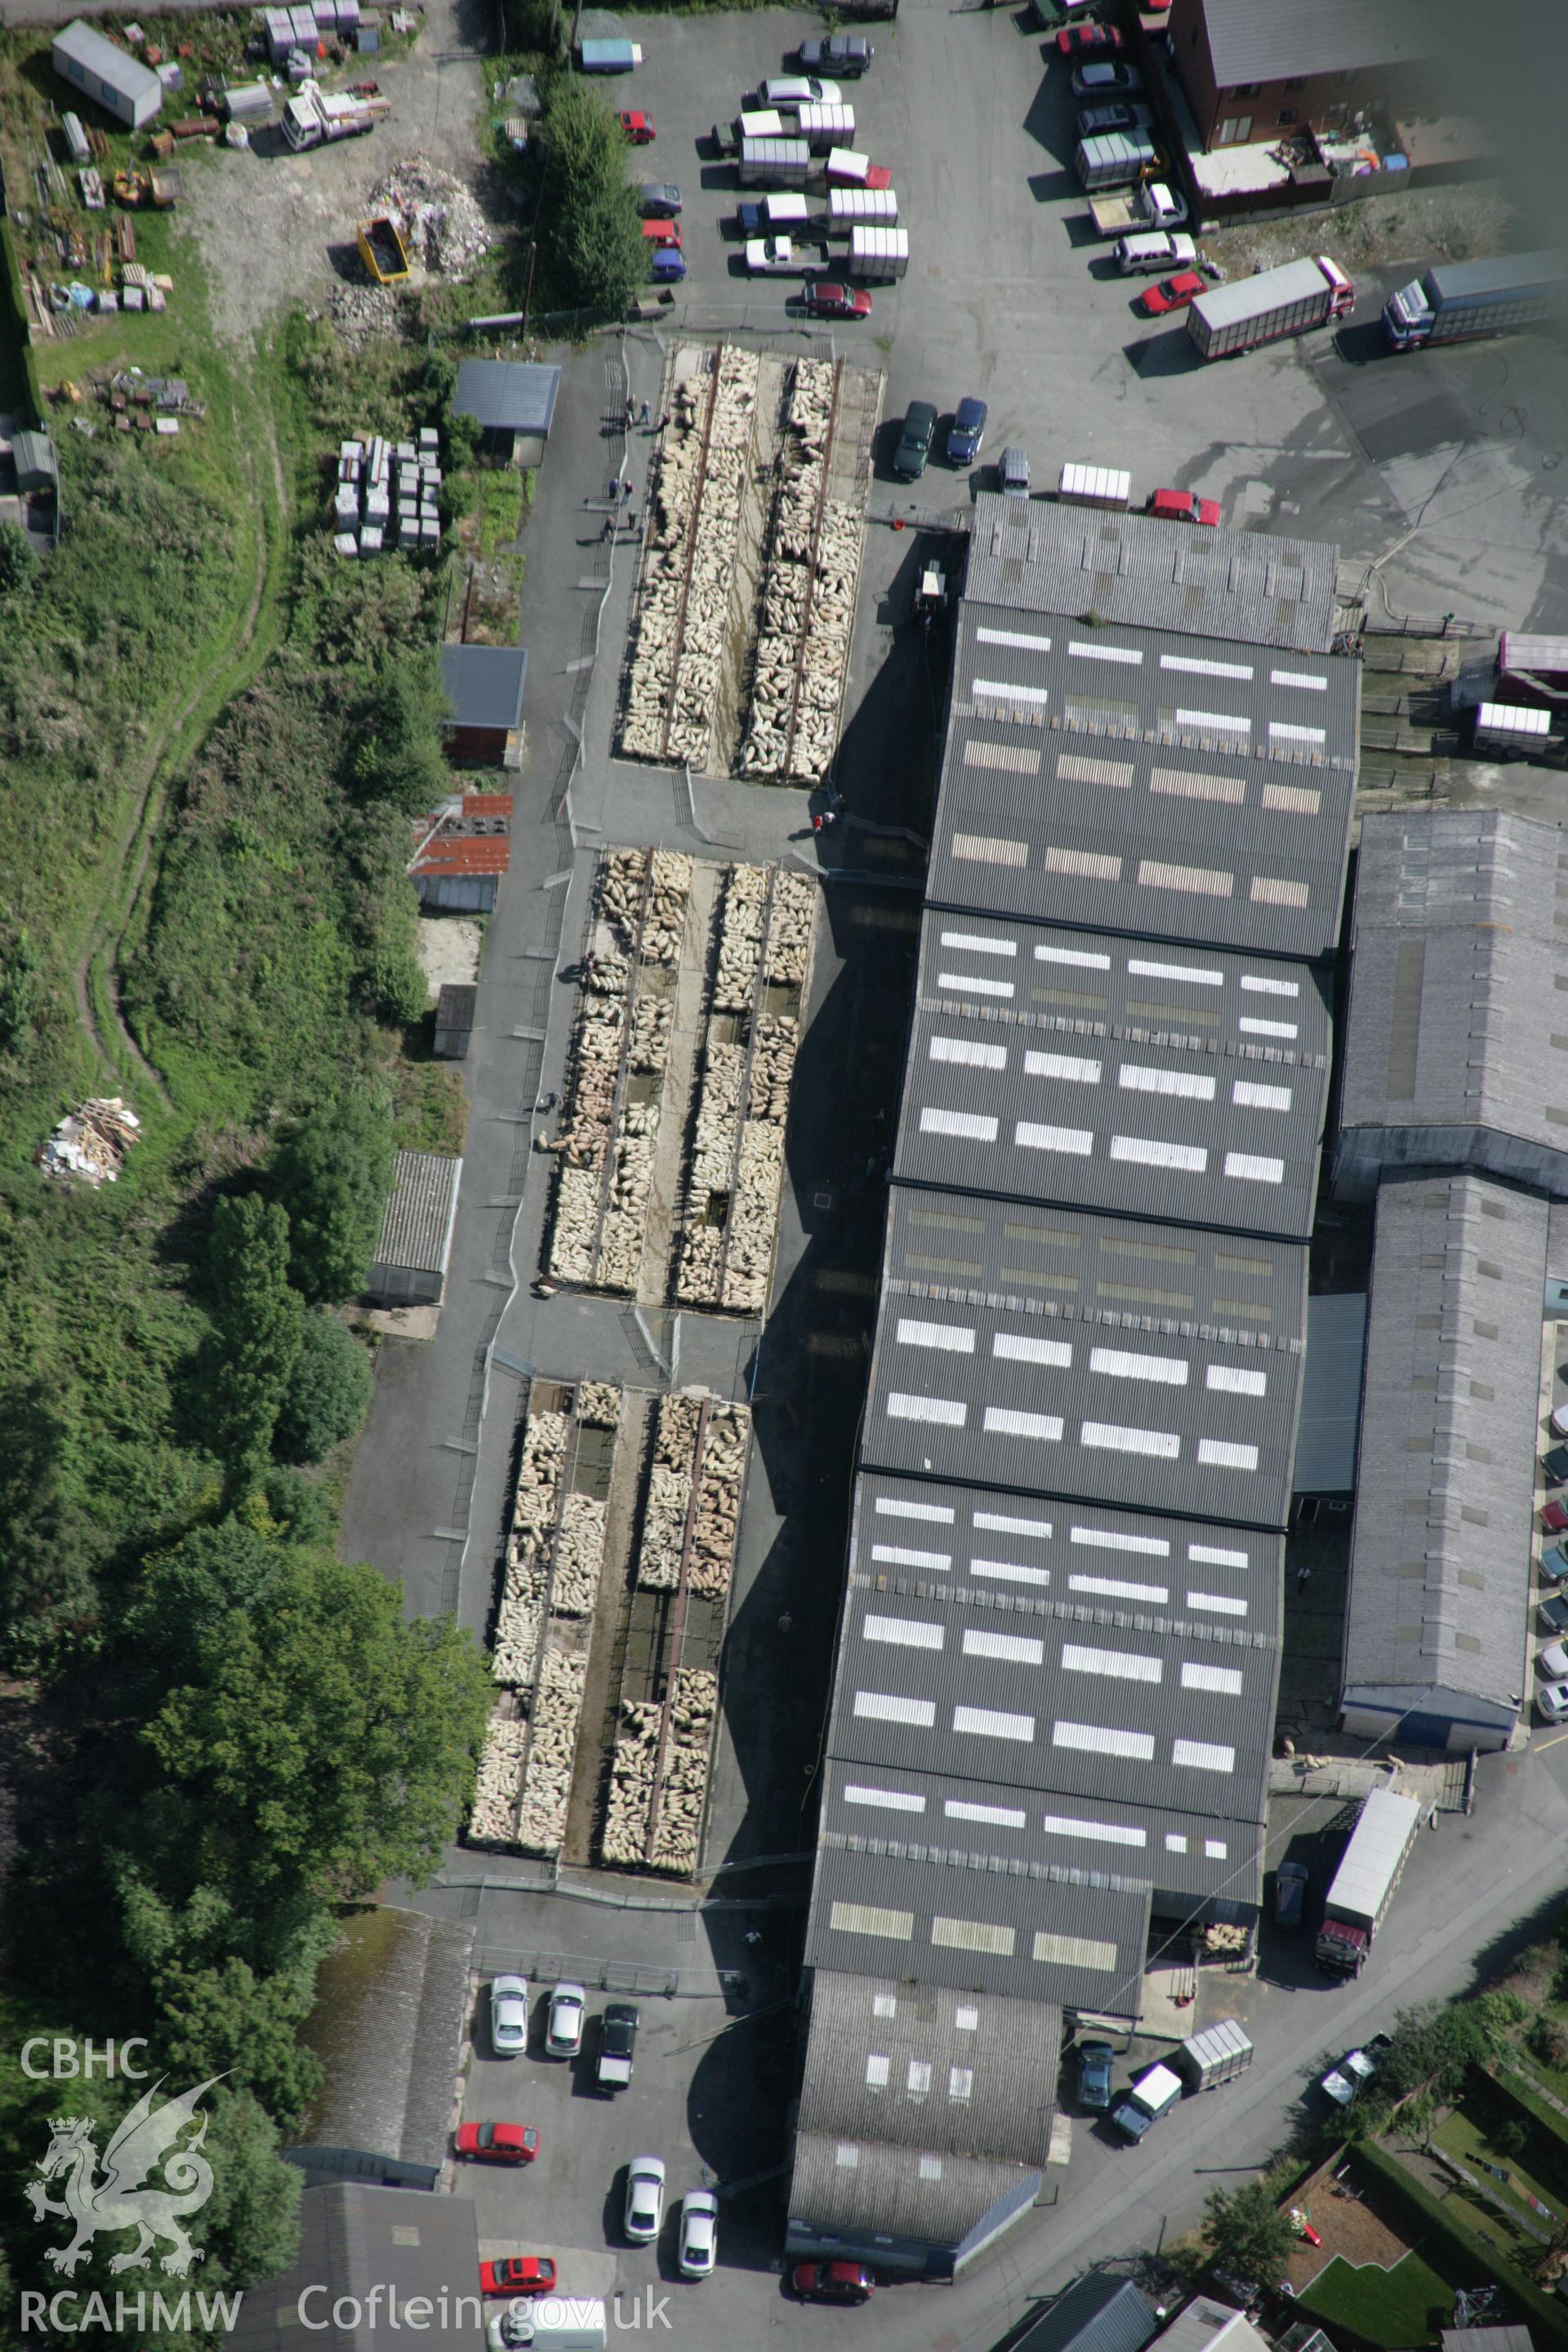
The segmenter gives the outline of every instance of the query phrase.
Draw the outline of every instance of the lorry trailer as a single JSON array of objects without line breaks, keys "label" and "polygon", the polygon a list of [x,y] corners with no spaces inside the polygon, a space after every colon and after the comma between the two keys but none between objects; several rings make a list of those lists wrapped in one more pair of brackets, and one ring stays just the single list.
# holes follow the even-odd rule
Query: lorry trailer
[{"label": "lorry trailer", "polygon": [[616,74],[632,71],[643,63],[643,52],[640,45],[623,39],[587,39],[581,42],[578,52],[580,69],[586,74]]},{"label": "lorry trailer", "polygon": [[1354,1976],[1361,1972],[1373,1939],[1385,1915],[1418,1829],[1421,1809],[1417,1800],[1377,1790],[1368,1797],[1327,1895],[1323,1921],[1318,1932],[1314,1955],[1317,1967],[1326,1973]]},{"label": "lorry trailer", "polygon": [[1562,255],[1541,252],[1461,263],[1436,265],[1391,296],[1382,313],[1385,339],[1391,348],[1400,352],[1510,331],[1538,323],[1561,307],[1568,265]]},{"label": "lorry trailer", "polygon": [[1236,2078],[1251,2065],[1254,2046],[1236,2019],[1225,2019],[1183,2042],[1171,2060],[1172,2068],[1182,2075],[1188,2089],[1196,2092],[1206,2091]]},{"label": "lorry trailer", "polygon": [[857,225],[851,227],[848,268],[855,279],[874,283],[889,283],[902,278],[907,273],[909,263],[909,235],[904,228],[876,226]]},{"label": "lorry trailer", "polygon": [[1100,189],[1129,184],[1153,172],[1158,160],[1153,142],[1142,131],[1111,131],[1080,140],[1075,153],[1075,166],[1082,186],[1090,194]]},{"label": "lorry trailer", "polygon": [[1195,299],[1187,311],[1187,333],[1204,360],[1238,354],[1266,341],[1305,331],[1347,314],[1353,307],[1356,293],[1350,278],[1330,257],[1322,256],[1289,262],[1225,286],[1210,289]]}]

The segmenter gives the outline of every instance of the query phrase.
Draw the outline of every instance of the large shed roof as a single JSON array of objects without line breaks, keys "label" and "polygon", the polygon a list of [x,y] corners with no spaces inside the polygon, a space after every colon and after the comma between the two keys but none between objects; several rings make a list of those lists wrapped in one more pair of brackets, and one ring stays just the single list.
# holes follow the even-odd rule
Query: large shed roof
[{"label": "large shed roof", "polygon": [[1312,653],[1328,653],[1333,641],[1338,549],[1330,544],[1229,530],[1192,530],[1165,519],[984,493],[976,499],[971,533],[966,594],[982,603],[1076,620],[1091,613],[1101,622]]},{"label": "large shed roof", "polygon": [[1452,13],[1436,0],[1314,0],[1311,7],[1279,5],[1278,0],[1202,0],[1215,83],[1221,89],[1296,77],[1319,77],[1424,59],[1444,54],[1444,40],[1453,23]]},{"label": "large shed roof", "polygon": [[1158,2332],[1158,2319],[1131,2281],[1092,2272],[1079,2278],[1055,2301],[1014,2344],[1011,2352],[1142,2352]]},{"label": "large shed roof", "polygon": [[1470,1175],[1389,1178],[1378,1192],[1360,1468],[1344,1655],[1346,1690],[1443,1689],[1509,1707],[1520,1695],[1531,1580],[1531,1546],[1548,1204]]},{"label": "large shed roof", "polygon": [[1567,832],[1494,810],[1458,809],[1366,818],[1358,865],[1341,1128],[1489,1128],[1568,1155],[1568,1045],[1555,1032],[1568,1029]]},{"label": "large shed roof", "polygon": [[1327,954],[1337,938],[1356,766],[1359,667],[1340,656],[1272,656],[1247,643],[1204,641],[1129,625],[1064,621],[1021,628],[1016,610],[965,597],[960,610],[943,772],[933,830],[927,898],[936,905],[1309,959]]},{"label": "large shed roof", "polygon": [[510,361],[468,359],[459,362],[453,407],[456,414],[470,415],[486,430],[549,436],[563,376],[560,366]]},{"label": "large shed roof", "polygon": [[1270,1234],[1310,1234],[1331,1062],[1329,985],[1317,969],[967,916],[927,913],[923,924],[918,992],[893,1176],[901,1181]]},{"label": "large shed roof", "polygon": [[514,730],[520,726],[529,658],[525,648],[453,644],[441,647],[441,679],[452,707],[452,725],[468,728]]},{"label": "large shed roof", "polygon": [[155,93],[162,97],[163,84],[154,69],[132,56],[84,20],[78,17],[52,35],[51,52],[67,57],[133,102]]},{"label": "large shed roof", "polygon": [[458,1158],[399,1150],[395,1159],[393,1188],[387,1201],[374,1260],[375,1265],[427,1273],[444,1273],[449,1250],[462,1164]]},{"label": "large shed roof", "polygon": [[895,1186],[889,1198],[882,1297],[861,1450],[867,1466],[1247,1525],[1283,1528],[1289,1507],[1305,1332],[1306,1247],[1068,1212],[1026,1211],[986,1200]]}]

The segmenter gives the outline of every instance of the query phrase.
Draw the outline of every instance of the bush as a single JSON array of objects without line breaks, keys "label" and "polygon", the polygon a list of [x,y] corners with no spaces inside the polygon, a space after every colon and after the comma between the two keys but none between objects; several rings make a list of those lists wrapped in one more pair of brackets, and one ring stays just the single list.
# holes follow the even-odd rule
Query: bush
[{"label": "bush", "polygon": [[31,543],[18,526],[7,520],[0,523],[0,596],[9,595],[30,583],[37,567],[37,555]]},{"label": "bush", "polygon": [[1541,2063],[1555,2071],[1568,2071],[1568,2027],[1559,2019],[1542,2012],[1533,2020],[1526,2038],[1528,2048]]},{"label": "bush", "polygon": [[377,1005],[386,1020],[400,1027],[408,1027],[422,1018],[427,1008],[427,984],[416,955],[403,944],[382,944],[373,957],[369,983]]},{"label": "bush", "polygon": [[641,233],[635,194],[626,176],[626,151],[622,132],[606,105],[577,79],[557,82],[547,99],[543,121],[546,164],[540,245],[547,268],[550,302],[561,308],[603,310],[617,318],[647,278],[647,246]]},{"label": "bush", "polygon": [[1272,2284],[1284,2270],[1295,2239],[1289,2218],[1276,2205],[1267,2186],[1259,2180],[1233,2190],[1213,2189],[1205,2199],[1203,2237],[1211,2260],[1234,2274]]},{"label": "bush", "polygon": [[359,1428],[368,1409],[374,1377],[368,1354],[342,1324],[320,1311],[305,1318],[298,1360],[279,1416],[275,1440],[277,1451],[289,1462],[314,1464]]},{"label": "bush", "polygon": [[288,1214],[290,1241],[290,1276],[308,1300],[337,1304],[360,1290],[367,1275],[394,1165],[390,1123],[385,1108],[357,1095],[322,1107],[302,1121],[281,1148],[277,1163],[277,1193]]}]

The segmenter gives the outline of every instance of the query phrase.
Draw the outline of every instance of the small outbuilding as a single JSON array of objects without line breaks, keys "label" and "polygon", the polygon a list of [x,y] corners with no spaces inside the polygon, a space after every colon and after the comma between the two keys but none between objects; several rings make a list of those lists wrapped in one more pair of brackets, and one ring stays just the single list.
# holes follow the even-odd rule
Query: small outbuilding
[{"label": "small outbuilding", "polygon": [[451,1245],[462,1166],[460,1158],[401,1150],[396,1156],[394,1180],[365,1292],[374,1304],[387,1307],[441,1304]]},{"label": "small outbuilding", "polygon": [[1023,2336],[1015,2339],[1013,2352],[1143,2352],[1157,2334],[1160,2320],[1132,2282],[1092,2272],[1075,2282],[1043,2312]]},{"label": "small outbuilding", "polygon": [[435,1021],[434,1051],[437,1058],[458,1059],[467,1058],[476,1019],[478,990],[475,984],[447,982],[440,988]]},{"label": "small outbuilding", "polygon": [[487,453],[510,461],[516,457],[537,463],[552,428],[561,382],[560,366],[510,361],[472,359],[460,362],[452,408],[455,414],[473,417],[481,428]]},{"label": "small outbuilding", "polygon": [[445,912],[486,912],[494,908],[500,879],[509,871],[513,796],[508,793],[469,793],[455,794],[440,808],[411,821],[412,856],[408,874],[424,906]]},{"label": "small outbuilding", "polygon": [[58,488],[58,456],[50,438],[41,431],[25,430],[15,435],[11,446],[18,491],[25,495],[39,491],[52,491]]},{"label": "small outbuilding", "polygon": [[527,649],[478,645],[447,645],[441,650],[441,675],[453,714],[447,723],[446,748],[450,760],[467,764],[505,764],[509,752],[515,754],[520,733],[528,662]]},{"label": "small outbuilding", "polygon": [[56,71],[76,89],[128,127],[140,128],[157,118],[163,105],[163,85],[154,69],[139,61],[79,17],[62,28],[52,39],[52,61]]},{"label": "small outbuilding", "polygon": [[426,2352],[484,2352],[487,2326],[479,2285],[478,2207],[469,2196],[434,2196],[417,2189],[379,2186],[354,2180],[308,2188],[300,2203],[300,2251],[289,2270],[235,2296],[236,2314],[223,2339],[229,2352],[300,2352],[304,2345],[321,2344],[334,2352],[406,2352],[411,2341]]}]

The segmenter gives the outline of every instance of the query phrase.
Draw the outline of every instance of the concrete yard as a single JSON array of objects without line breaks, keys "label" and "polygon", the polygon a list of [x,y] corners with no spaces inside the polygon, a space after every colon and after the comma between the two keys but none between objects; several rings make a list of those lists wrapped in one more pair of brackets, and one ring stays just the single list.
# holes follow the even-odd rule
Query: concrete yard
[{"label": "concrete yard", "polygon": [[[781,285],[737,276],[732,171],[711,161],[705,136],[819,19],[785,11],[626,20],[647,62],[614,99],[654,112],[659,137],[631,169],[682,185],[689,278],[668,336],[643,328],[562,352],[563,393],[528,523],[521,636],[530,652],[528,735],[509,875],[485,933],[479,1024],[462,1072],[471,1118],[446,1308],[429,1342],[389,1341],[349,1494],[342,1544],[401,1581],[411,1613],[451,1608],[479,1635],[489,1613],[513,1431],[526,1374],[592,1375],[647,1391],[674,1379],[752,1400],[757,1420],[724,1659],[724,1702],[700,1892],[550,1873],[518,1857],[456,1851],[421,1904],[477,1924],[479,1964],[583,1977],[593,2011],[636,1970],[644,2022],[633,2086],[613,2105],[592,2095],[585,2062],[494,2061],[479,2020],[463,2113],[536,2122],[543,2151],[526,2178],[464,2171],[485,2239],[559,2254],[565,2291],[668,2292],[671,2326],[693,2347],[816,2341],[846,2324],[867,2344],[977,2352],[1086,2263],[1167,2240],[1196,2221],[1206,2189],[1256,2169],[1322,2064],[1414,2002],[1463,1989],[1479,1959],[1520,1940],[1568,1844],[1568,1743],[1482,1762],[1474,1819],[1447,1814],[1421,1841],[1364,1978],[1331,1987],[1268,1927],[1258,1977],[1231,1983],[1258,2053],[1250,2074],[1128,2150],[1083,2116],[1049,2199],[952,2287],[888,2289],[852,2322],[790,2302],[778,2277],[796,1963],[910,987],[946,646],[910,624],[918,526],[968,505],[971,483],[937,459],[919,485],[893,485],[884,459],[909,400],[981,394],[992,406],[978,483],[1008,442],[1028,446],[1038,488],[1069,458],[1131,467],[1137,496],[1169,483],[1220,499],[1228,522],[1340,541],[1350,586],[1373,567],[1392,611],[1557,625],[1568,581],[1568,541],[1551,485],[1568,425],[1562,387],[1531,341],[1386,359],[1375,325],[1384,290],[1425,261],[1371,274],[1344,330],[1203,369],[1180,329],[1146,321],[1085,231],[1065,69],[1012,12],[906,5],[854,94],[859,145],[892,166],[915,260],[862,327],[801,327]],[[658,843],[708,858],[803,859],[824,873],[816,963],[790,1127],[777,1271],[766,1325],[530,1290],[540,1259],[551,1162],[530,1148],[543,1096],[559,1088],[595,849]],[[657,403],[673,346],[723,331],[784,353],[846,352],[888,373],[838,771],[848,821],[814,843],[806,795],[618,762],[610,750],[637,549],[600,539],[609,480],[629,474],[642,508],[653,436],[622,427],[626,397]],[[398,133],[447,169],[468,169],[484,16],[432,7]],[[708,2179],[725,2184],[719,2273],[700,2287],[675,2282],[668,2228],[658,2252],[628,2249],[618,2226],[626,2161],[646,2149],[666,2157],[671,2199]],[[1313,1654],[1293,1686],[1304,1718],[1321,1720],[1331,1677],[1339,1560],[1289,1600]],[[307,282],[326,287],[325,247],[354,192],[294,173],[280,202],[314,250]],[[390,160],[378,134],[352,163],[370,181]],[[1300,250],[1332,239],[1306,223]]]}]

